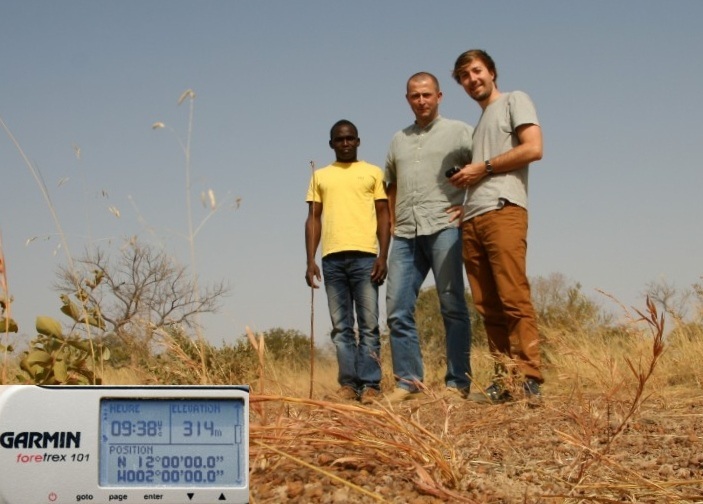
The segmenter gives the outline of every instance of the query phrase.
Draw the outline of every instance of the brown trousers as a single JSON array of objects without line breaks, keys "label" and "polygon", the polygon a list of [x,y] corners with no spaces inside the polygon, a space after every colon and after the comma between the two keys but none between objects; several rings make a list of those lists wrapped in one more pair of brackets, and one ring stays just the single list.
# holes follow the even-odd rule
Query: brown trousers
[{"label": "brown trousers", "polygon": [[543,378],[540,369],[539,335],[526,272],[527,232],[527,212],[524,208],[508,203],[503,208],[485,213],[464,222],[462,227],[463,257],[474,303],[484,320],[490,351],[495,358],[499,368],[514,367],[514,371],[542,382]]}]

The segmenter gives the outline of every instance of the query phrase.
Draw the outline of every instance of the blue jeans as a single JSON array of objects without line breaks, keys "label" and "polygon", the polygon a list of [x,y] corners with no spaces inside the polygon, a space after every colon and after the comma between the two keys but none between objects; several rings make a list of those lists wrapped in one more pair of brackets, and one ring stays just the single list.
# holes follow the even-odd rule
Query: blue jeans
[{"label": "blue jeans", "polygon": [[[338,381],[341,386],[349,386],[358,391],[371,387],[379,390],[381,378],[380,355],[380,341],[378,297],[378,285],[371,281],[371,274],[376,257],[372,254],[350,251],[329,254],[322,259],[323,274],[332,326],[331,338],[335,346],[339,369]],[[355,331],[354,315],[355,311],[358,324],[358,340]]]},{"label": "blue jeans", "polygon": [[469,314],[464,294],[464,284],[461,234],[459,228],[449,228],[431,235],[419,236],[411,239],[395,237],[389,258],[389,270],[387,280],[387,306],[393,367],[398,386],[412,391],[416,390],[413,381],[423,382],[424,371],[420,345],[414,316],[416,302],[422,284],[431,268],[434,277],[446,334],[446,349],[447,367],[445,382],[447,386],[465,388],[470,386],[470,362],[471,330]]}]

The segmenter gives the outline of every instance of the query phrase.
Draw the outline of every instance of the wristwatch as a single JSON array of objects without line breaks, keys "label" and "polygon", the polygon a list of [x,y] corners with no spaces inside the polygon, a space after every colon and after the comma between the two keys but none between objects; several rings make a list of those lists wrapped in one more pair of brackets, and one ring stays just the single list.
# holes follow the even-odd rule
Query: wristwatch
[{"label": "wristwatch", "polygon": [[494,170],[492,164],[491,166],[490,160],[486,160],[485,163],[485,169],[488,175],[492,175],[494,174]]}]

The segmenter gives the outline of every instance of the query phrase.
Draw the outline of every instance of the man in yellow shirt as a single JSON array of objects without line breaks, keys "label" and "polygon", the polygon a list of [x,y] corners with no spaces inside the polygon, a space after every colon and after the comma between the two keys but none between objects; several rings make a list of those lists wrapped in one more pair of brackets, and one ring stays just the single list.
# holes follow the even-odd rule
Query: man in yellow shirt
[{"label": "man in yellow shirt", "polygon": [[[388,202],[384,187],[384,173],[379,167],[357,160],[357,150],[360,144],[357,128],[350,121],[340,120],[331,128],[329,145],[335,152],[337,161],[313,173],[306,198],[309,208],[305,228],[307,267],[305,278],[309,287],[318,288],[321,275],[315,257],[318,246],[322,239],[322,267],[332,326],[331,338],[335,346],[339,368],[337,397],[346,400],[360,399],[362,403],[369,404],[380,395],[381,372],[378,291],[387,274],[387,259],[390,240],[390,224]],[[357,317],[358,337],[355,331],[354,313]]]}]

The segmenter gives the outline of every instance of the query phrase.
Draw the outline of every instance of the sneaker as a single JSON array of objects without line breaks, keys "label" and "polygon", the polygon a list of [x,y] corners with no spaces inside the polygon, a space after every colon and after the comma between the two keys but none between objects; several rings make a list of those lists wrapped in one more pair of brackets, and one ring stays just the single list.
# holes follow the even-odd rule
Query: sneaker
[{"label": "sneaker", "polygon": [[528,377],[523,383],[523,392],[526,399],[529,405],[537,405],[541,403],[542,396],[541,391],[541,387],[539,382],[533,378]]},{"label": "sneaker", "polygon": [[338,400],[351,401],[355,401],[358,399],[358,395],[355,389],[350,386],[343,386],[335,392],[333,397]]},{"label": "sneaker", "polygon": [[511,394],[498,383],[495,382],[481,392],[469,394],[467,398],[468,399],[474,402],[488,404],[497,404],[510,401],[512,398]]},{"label": "sneaker", "polygon": [[408,400],[416,399],[420,397],[422,393],[419,391],[410,391],[404,388],[400,387],[396,387],[393,392],[385,396],[389,402],[394,403],[402,402]]},{"label": "sneaker", "polygon": [[366,387],[362,392],[360,398],[360,402],[365,405],[369,405],[381,398],[381,393],[378,389],[371,387]]}]

